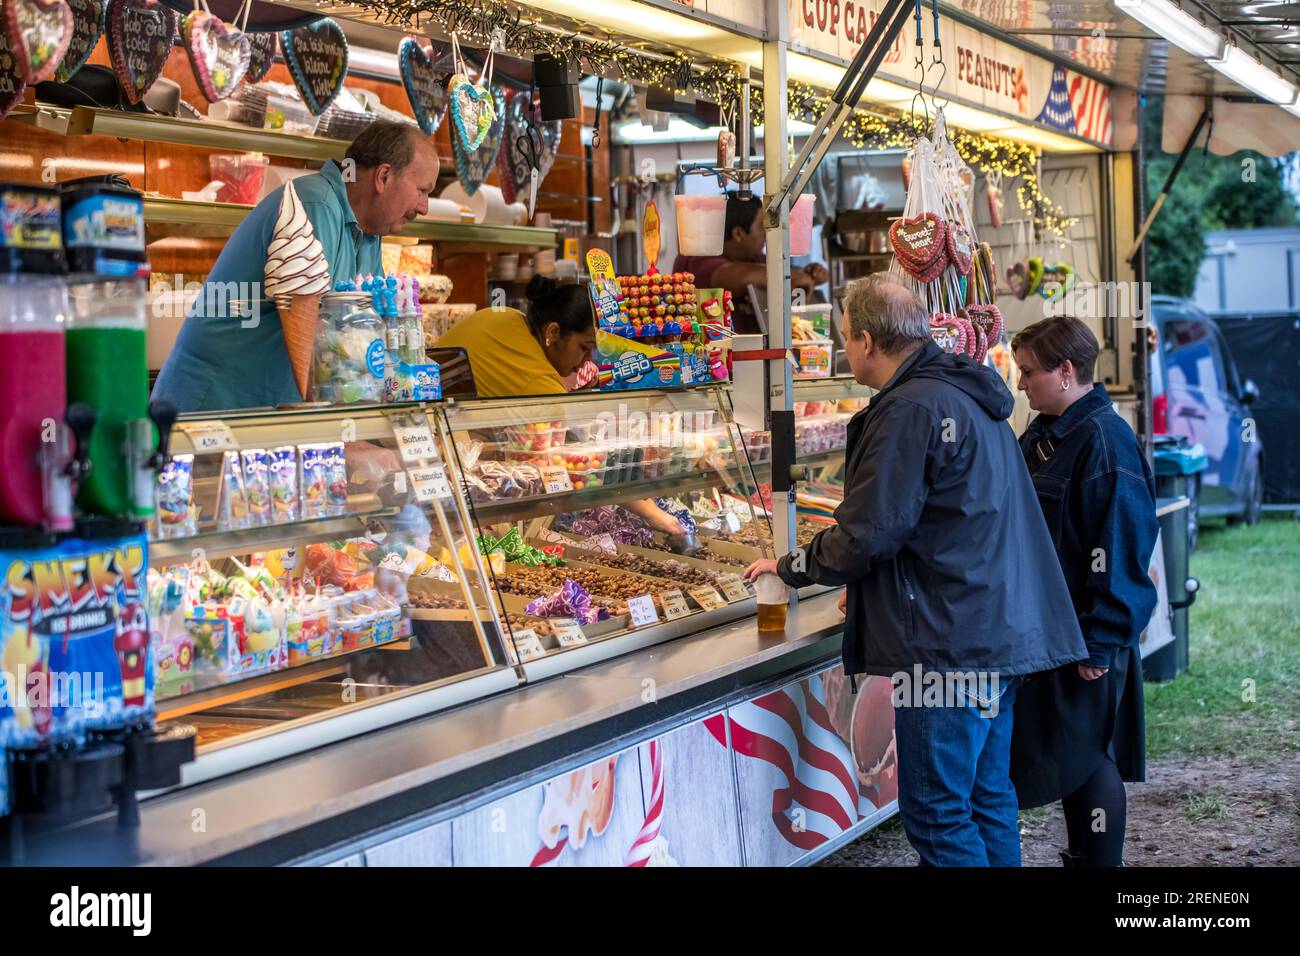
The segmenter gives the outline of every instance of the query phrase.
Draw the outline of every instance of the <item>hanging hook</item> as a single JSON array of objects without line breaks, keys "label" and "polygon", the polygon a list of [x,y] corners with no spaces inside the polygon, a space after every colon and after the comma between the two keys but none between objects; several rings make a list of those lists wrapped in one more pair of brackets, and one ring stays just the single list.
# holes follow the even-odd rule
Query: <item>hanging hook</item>
[{"label": "hanging hook", "polygon": [[599,147],[601,142],[600,123],[600,116],[602,104],[604,76],[598,76],[597,80],[595,98],[595,115],[593,123],[592,140],[592,148],[595,149]]}]

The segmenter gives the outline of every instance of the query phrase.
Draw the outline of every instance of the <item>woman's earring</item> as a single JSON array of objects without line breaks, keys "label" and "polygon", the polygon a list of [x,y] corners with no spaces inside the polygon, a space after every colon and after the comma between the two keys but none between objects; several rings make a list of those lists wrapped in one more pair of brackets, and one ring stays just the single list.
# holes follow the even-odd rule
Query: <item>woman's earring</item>
[{"label": "woman's earring", "polygon": [[1064,390],[1068,390],[1069,386],[1068,380],[1063,380],[1061,384],[1061,388],[1064,392]]}]

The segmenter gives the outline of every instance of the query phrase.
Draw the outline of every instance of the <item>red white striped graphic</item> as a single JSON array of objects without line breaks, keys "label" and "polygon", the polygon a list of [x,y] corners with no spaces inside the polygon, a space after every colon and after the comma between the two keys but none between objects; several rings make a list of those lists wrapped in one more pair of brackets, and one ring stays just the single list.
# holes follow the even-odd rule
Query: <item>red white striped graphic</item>
[{"label": "red white striped graphic", "polygon": [[1109,143],[1111,139],[1111,122],[1110,91],[1106,85],[1072,71],[1067,71],[1067,78],[1070,102],[1075,118],[1077,131],[1080,135],[1098,142]]},{"label": "red white striped graphic", "polygon": [[[774,790],[771,808],[773,823],[784,838],[798,849],[811,850],[852,827],[866,813],[875,809],[860,793],[849,745],[835,733],[825,705],[823,684],[820,674],[773,693],[729,708],[731,742],[736,755],[768,762],[783,778]],[[727,745],[723,714],[708,719],[705,724],[718,742]]]},{"label": "red white striped graphic", "polygon": [[645,867],[652,855],[654,845],[660,834],[663,818],[665,795],[665,787],[660,740],[656,738],[641,746],[648,748],[651,767],[651,793],[645,821],[637,837],[625,856],[624,865],[628,867]]}]

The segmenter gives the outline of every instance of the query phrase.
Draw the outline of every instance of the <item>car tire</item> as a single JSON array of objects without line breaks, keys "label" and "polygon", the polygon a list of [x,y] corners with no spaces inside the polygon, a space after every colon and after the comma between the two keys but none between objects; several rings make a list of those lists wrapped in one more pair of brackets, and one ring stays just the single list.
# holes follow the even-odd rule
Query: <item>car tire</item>
[{"label": "car tire", "polygon": [[1242,512],[1227,519],[1230,526],[1251,526],[1257,524],[1261,519],[1263,498],[1262,460],[1259,460],[1253,472],[1246,493]]}]

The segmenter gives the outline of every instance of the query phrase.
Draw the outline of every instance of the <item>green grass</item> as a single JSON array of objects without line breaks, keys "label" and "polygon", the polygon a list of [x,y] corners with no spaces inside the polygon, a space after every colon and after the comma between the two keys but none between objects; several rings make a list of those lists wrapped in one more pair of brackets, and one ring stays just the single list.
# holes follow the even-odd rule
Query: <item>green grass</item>
[{"label": "green grass", "polygon": [[1202,524],[1199,549],[1192,557],[1192,573],[1202,585],[1190,617],[1189,670],[1170,682],[1146,685],[1147,748],[1150,757],[1227,756],[1258,764],[1279,753],[1293,753],[1300,748],[1300,523],[1288,515],[1268,518],[1253,528]]}]

